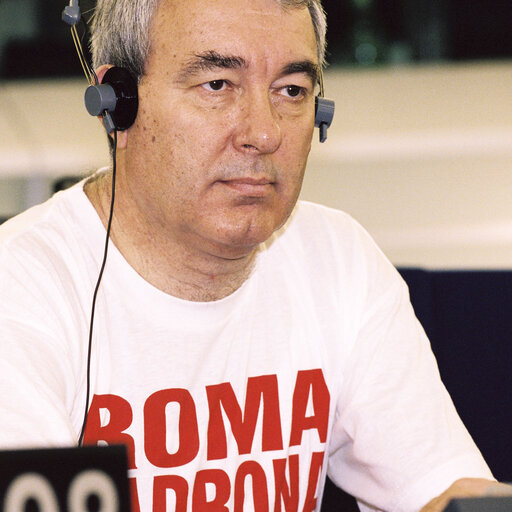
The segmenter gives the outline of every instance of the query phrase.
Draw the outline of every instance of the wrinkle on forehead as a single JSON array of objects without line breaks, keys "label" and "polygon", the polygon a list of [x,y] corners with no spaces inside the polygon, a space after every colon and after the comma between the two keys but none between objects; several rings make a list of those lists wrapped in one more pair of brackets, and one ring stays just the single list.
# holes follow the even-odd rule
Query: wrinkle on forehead
[{"label": "wrinkle on forehead", "polygon": [[[205,8],[204,0],[188,0],[186,5],[175,0],[163,0],[159,5],[160,15],[155,17],[153,26],[151,58],[166,55],[166,59],[181,61],[178,79],[205,71],[222,68],[243,69],[259,61],[260,68],[264,68],[279,52],[284,59],[283,65],[300,61],[311,61],[314,67],[318,65],[318,58],[313,24],[307,7],[294,7],[284,6],[274,0],[243,0],[239,8],[230,2],[233,0],[209,0]],[[315,82],[316,73],[307,72]],[[310,27],[306,25],[306,16],[309,21]]]}]

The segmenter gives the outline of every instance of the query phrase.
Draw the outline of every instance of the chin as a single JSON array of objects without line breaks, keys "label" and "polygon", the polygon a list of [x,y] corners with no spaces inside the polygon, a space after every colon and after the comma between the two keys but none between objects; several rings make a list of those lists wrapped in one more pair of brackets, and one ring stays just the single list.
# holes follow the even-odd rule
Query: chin
[{"label": "chin", "polygon": [[261,244],[270,238],[274,230],[263,230],[258,232],[237,236],[232,236],[227,239],[226,240],[225,246],[231,248],[235,252],[239,252],[241,257],[251,252]]},{"label": "chin", "polygon": [[255,225],[251,224],[250,226],[240,229],[240,226],[236,226],[236,230],[232,228],[221,234],[219,241],[223,252],[227,257],[237,258],[241,258],[251,253],[262,243],[269,239],[277,228],[274,224]]},{"label": "chin", "polygon": [[264,204],[260,201],[252,204],[239,205],[235,208],[219,209],[216,215],[209,218],[203,218],[206,223],[203,228],[212,235],[210,241],[222,248],[222,252],[234,254],[238,257],[242,257],[253,251],[260,244],[268,240],[276,230],[284,224],[293,208],[281,205],[277,208],[272,204]]}]

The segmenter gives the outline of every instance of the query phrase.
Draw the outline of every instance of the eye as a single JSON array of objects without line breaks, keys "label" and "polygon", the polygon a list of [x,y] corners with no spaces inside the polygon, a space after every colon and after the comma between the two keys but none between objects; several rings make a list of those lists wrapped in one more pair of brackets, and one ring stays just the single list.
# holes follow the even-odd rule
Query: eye
[{"label": "eye", "polygon": [[202,87],[211,92],[217,92],[222,90],[227,86],[227,82],[226,81],[221,79],[222,80],[213,80],[202,84]]},{"label": "eye", "polygon": [[288,97],[293,98],[297,98],[302,97],[304,96],[306,92],[305,88],[295,85],[288,85],[282,89],[282,94]]}]

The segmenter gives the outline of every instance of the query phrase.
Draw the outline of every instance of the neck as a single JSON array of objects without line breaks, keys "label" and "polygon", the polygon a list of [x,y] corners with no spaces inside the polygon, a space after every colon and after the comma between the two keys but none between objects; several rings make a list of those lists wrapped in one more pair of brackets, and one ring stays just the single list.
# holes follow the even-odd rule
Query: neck
[{"label": "neck", "polygon": [[[111,240],[134,270],[152,285],[166,293],[182,299],[194,301],[211,301],[218,300],[232,293],[242,285],[249,276],[255,261],[258,246],[233,253],[228,250],[218,250],[205,244],[195,244],[183,236],[173,236],[145,218],[135,206],[123,189],[116,186],[114,213],[110,236]],[[84,190],[106,228],[110,209],[112,174],[108,172],[95,175],[86,183]]]}]

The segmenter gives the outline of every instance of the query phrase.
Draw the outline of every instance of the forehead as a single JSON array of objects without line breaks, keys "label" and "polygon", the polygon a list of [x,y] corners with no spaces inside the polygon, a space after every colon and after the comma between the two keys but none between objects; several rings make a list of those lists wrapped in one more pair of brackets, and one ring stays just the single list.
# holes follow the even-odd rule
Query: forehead
[{"label": "forehead", "polygon": [[214,51],[224,54],[239,55],[250,64],[256,64],[271,57],[275,60],[287,60],[308,59],[317,63],[317,52],[315,34],[310,14],[307,8],[282,8],[276,0],[161,0],[154,17],[150,35],[151,43],[150,58],[164,58],[169,63],[208,51]]}]

